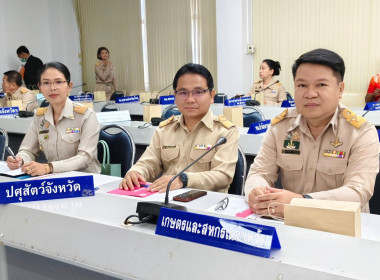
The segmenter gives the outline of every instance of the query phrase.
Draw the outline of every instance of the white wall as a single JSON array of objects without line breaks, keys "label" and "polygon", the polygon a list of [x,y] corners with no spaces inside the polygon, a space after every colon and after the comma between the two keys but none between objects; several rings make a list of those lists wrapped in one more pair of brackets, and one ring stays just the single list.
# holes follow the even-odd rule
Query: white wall
[{"label": "white wall", "polygon": [[[29,50],[31,54],[41,59],[44,63],[54,61],[58,61],[64,64],[69,68],[74,86],[82,84],[82,79],[80,61],[78,57],[80,50],[79,33],[71,0],[0,0],[0,77],[5,71],[12,70],[18,70],[21,63],[16,54],[17,48],[21,45],[25,45]],[[73,93],[80,92],[81,88],[73,89]]]},{"label": "white wall", "polygon": [[225,93],[229,96],[233,96],[236,94],[243,94],[248,93],[253,83],[253,54],[246,54],[247,43],[252,43],[252,12],[251,0],[216,0],[216,7],[217,33],[217,50],[218,92]]}]

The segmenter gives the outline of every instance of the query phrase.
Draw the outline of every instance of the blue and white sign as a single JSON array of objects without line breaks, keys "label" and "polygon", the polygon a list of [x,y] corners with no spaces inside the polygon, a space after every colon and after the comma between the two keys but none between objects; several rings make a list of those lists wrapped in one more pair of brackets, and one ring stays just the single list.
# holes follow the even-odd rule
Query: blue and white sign
[{"label": "blue and white sign", "polygon": [[5,115],[15,115],[19,113],[19,107],[2,107],[4,108],[0,108],[0,116]]},{"label": "blue and white sign", "polygon": [[364,108],[364,110],[368,110],[370,109],[372,111],[380,110],[380,102],[369,102],[368,104],[367,102]]},{"label": "blue and white sign", "polygon": [[243,98],[231,99],[227,99],[224,101],[224,105],[227,106],[233,106],[246,105],[246,101],[249,100],[251,100],[251,97],[241,97]]},{"label": "blue and white sign", "polygon": [[282,249],[277,235],[276,228],[268,226],[210,216],[181,211],[165,208],[161,208],[156,230],[156,234],[188,241],[216,247],[269,258],[272,249]]},{"label": "blue and white sign", "polygon": [[0,98],[4,98],[5,96],[4,92],[0,92]]},{"label": "blue and white sign", "polygon": [[37,180],[20,181],[0,183],[0,204],[5,204],[9,203],[33,201],[68,198],[77,197],[94,196],[94,188],[93,175],[88,176],[69,177],[61,178],[57,178]]},{"label": "blue and white sign", "polygon": [[175,96],[173,95],[169,95],[165,96],[160,96],[159,99],[159,104],[167,105],[168,104],[174,104],[175,102]]},{"label": "blue and white sign", "polygon": [[93,95],[89,94],[90,95],[75,95],[69,96],[70,99],[75,102],[94,102]]},{"label": "blue and white sign", "polygon": [[295,105],[294,100],[283,100],[281,106],[282,107],[288,108],[291,107],[295,107]]},{"label": "blue and white sign", "polygon": [[267,130],[270,124],[271,120],[267,120],[263,121],[254,123],[251,124],[249,129],[247,133],[248,134],[256,134],[265,133]]},{"label": "blue and white sign", "polygon": [[136,95],[134,96],[120,97],[116,99],[116,103],[124,103],[139,102],[140,100],[140,96],[138,95]]}]

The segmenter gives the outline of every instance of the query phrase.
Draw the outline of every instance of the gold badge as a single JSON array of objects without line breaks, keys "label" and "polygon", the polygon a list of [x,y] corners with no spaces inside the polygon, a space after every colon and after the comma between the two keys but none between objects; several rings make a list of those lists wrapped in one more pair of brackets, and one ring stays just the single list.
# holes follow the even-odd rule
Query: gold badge
[{"label": "gold badge", "polygon": [[342,145],[343,143],[344,142],[339,142],[339,137],[336,137],[334,142],[332,141],[330,141],[330,144],[335,148],[336,148]]},{"label": "gold badge", "polygon": [[296,131],[294,132],[292,132],[292,139],[293,141],[297,141],[300,140],[300,134]]},{"label": "gold badge", "polygon": [[49,137],[49,135],[44,135],[44,140],[47,140]]}]

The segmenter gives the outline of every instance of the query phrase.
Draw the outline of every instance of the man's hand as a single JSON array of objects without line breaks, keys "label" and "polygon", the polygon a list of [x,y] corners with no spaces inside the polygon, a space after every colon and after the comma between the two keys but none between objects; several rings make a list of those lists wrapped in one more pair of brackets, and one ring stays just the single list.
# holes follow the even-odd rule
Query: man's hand
[{"label": "man's hand", "polygon": [[126,174],[119,186],[119,189],[131,190],[135,190],[134,189],[135,186],[139,186],[140,182],[145,183],[146,183],[146,181],[144,177],[139,173],[135,171],[133,171],[126,173]]},{"label": "man's hand", "polygon": [[[266,189],[266,193],[259,195],[256,199],[257,203],[253,205],[252,211],[257,214],[262,215],[269,215],[269,214],[280,217],[284,217],[284,204],[289,204],[293,198],[303,198],[303,196],[286,190],[268,187]],[[270,209],[267,207],[270,206]]]},{"label": "man's hand", "polygon": [[17,156],[15,160],[12,156],[8,156],[6,161],[8,168],[12,170],[20,168],[20,167],[22,164],[22,158],[18,157]]},{"label": "man's hand", "polygon": [[249,192],[248,203],[250,208],[252,212],[256,212],[254,208],[253,209],[253,205],[256,205],[258,201],[257,202],[257,197],[266,193],[270,193],[269,192],[266,187],[257,187],[253,189],[252,189],[250,193]]},{"label": "man's hand", "polygon": [[378,97],[380,94],[380,88],[376,88],[378,89],[375,89],[373,95],[374,97]]},{"label": "man's hand", "polygon": [[44,175],[48,173],[44,164],[38,163],[34,161],[32,161],[25,164],[22,167],[22,171],[32,176],[35,176]]},{"label": "man's hand", "polygon": [[[173,175],[164,175],[159,178],[152,183],[152,185],[147,189],[154,192],[157,191],[161,193],[165,192],[168,182],[175,176]],[[182,188],[183,184],[181,180],[178,178],[176,178],[172,183],[170,189],[171,190],[179,189]]]}]

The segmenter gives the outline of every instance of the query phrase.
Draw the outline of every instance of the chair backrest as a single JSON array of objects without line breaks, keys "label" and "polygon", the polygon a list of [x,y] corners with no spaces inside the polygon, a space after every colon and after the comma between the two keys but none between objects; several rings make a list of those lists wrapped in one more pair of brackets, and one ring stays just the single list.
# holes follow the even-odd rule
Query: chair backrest
[{"label": "chair backrest", "polygon": [[[135,159],[136,149],[135,143],[129,131],[123,127],[116,125],[112,124],[104,127],[100,130],[99,136],[99,140],[103,140],[108,143],[110,154],[110,163],[121,163],[121,175],[124,176],[126,172],[130,169],[133,164]],[[98,144],[98,160],[101,162],[103,158],[103,148]],[[120,131],[115,133],[114,134],[115,130]]]},{"label": "chair backrest", "polygon": [[83,91],[85,92],[81,92],[80,95],[82,96],[86,96],[86,97],[94,99],[94,93],[89,91]]},{"label": "chair backrest", "polygon": [[245,156],[240,146],[238,146],[238,160],[236,164],[235,172],[232,183],[231,184],[228,192],[229,194],[244,195],[244,190],[245,178],[247,166],[247,164]]},{"label": "chair backrest", "polygon": [[43,100],[40,106],[41,108],[44,107],[48,107],[50,103],[45,99],[46,100]]},{"label": "chair backrest", "polygon": [[288,101],[293,101],[293,98],[289,92],[286,92],[286,96]]},{"label": "chair backrest", "polygon": [[220,103],[224,104],[224,100],[229,98],[227,96],[227,95],[223,93],[217,93],[214,97],[214,103]]},{"label": "chair backrest", "polygon": [[3,162],[5,155],[5,147],[9,146],[8,145],[8,137],[7,132],[3,129],[0,128],[0,160],[2,160]]},{"label": "chair backrest", "polygon": [[[369,202],[370,212],[372,214],[376,214],[380,215],[380,173],[378,173],[376,179],[374,188],[374,192],[372,197]],[[380,160],[380,155],[379,157],[379,162]]]},{"label": "chair backrest", "polygon": [[[120,111],[120,107],[115,103],[113,102],[109,102],[107,103],[101,108],[101,112],[117,111]],[[113,108],[108,108],[111,107]]]},{"label": "chair backrest", "polygon": [[257,107],[249,106],[243,106],[243,126],[246,127],[250,127],[251,124],[254,123],[266,120],[263,114]]},{"label": "chair backrest", "polygon": [[181,115],[181,112],[180,112],[175,104],[171,105],[167,107],[163,110],[162,117],[161,115],[162,120],[166,120],[167,119],[173,115]]},{"label": "chair backrest", "polygon": [[124,97],[124,93],[121,91],[116,91],[111,95],[110,100],[115,101],[116,101],[117,98]]}]

